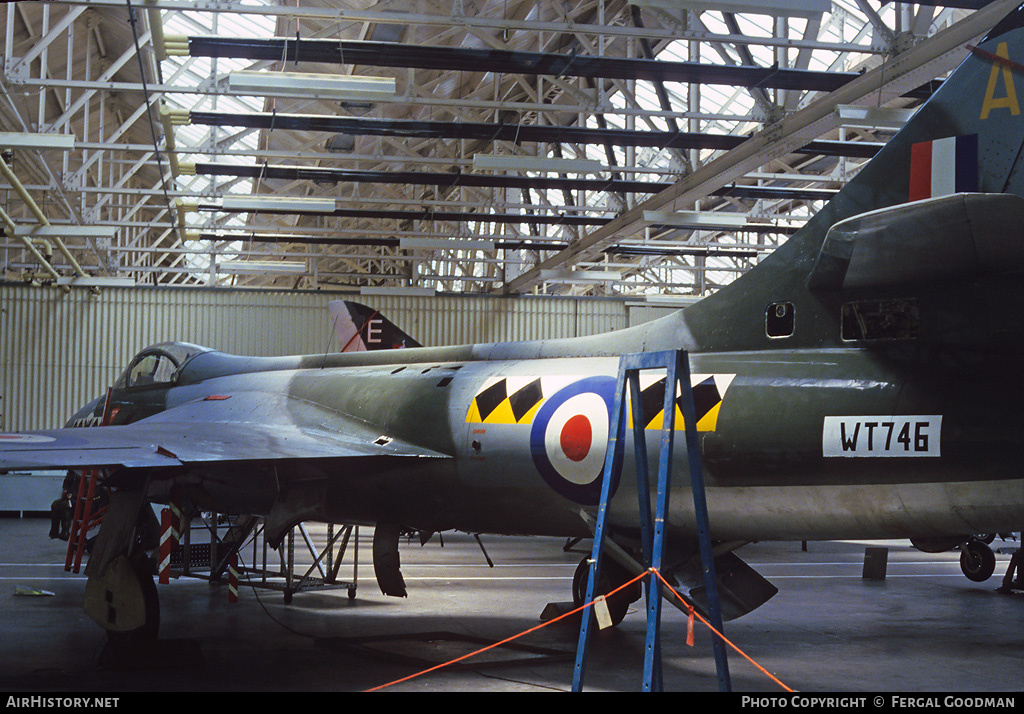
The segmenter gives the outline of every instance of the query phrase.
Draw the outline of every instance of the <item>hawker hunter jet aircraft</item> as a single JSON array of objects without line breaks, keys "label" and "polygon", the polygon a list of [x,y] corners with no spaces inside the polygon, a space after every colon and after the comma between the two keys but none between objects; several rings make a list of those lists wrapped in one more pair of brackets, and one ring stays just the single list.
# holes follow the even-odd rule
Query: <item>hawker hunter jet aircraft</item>
[{"label": "hawker hunter jet aircraft", "polygon": [[[207,511],[263,515],[272,541],[300,520],[375,525],[382,551],[395,550],[400,530],[591,537],[621,354],[684,349],[689,355],[708,510],[726,617],[741,615],[774,591],[732,552],[747,541],[908,537],[928,548],[968,543],[970,534],[1019,530],[1024,517],[1024,383],[1024,173],[1020,159],[1024,142],[1024,10],[1018,9],[998,24],[913,118],[829,204],[779,249],[730,286],[679,313],[622,331],[576,339],[383,350],[269,358],[241,357],[187,344],[169,343],[143,350],[110,391],[107,426],[1,435],[0,469],[102,468],[112,497],[86,572],[106,597],[89,613],[109,630],[140,628],[139,621],[123,622],[115,604],[149,598],[133,527],[144,504],[177,497]],[[664,572],[692,595],[697,535],[683,447],[678,449]],[[630,445],[608,511],[606,534],[619,547],[611,554],[624,574],[636,569],[638,508]],[[664,383],[653,376],[642,383],[646,427],[658,430]],[[386,593],[405,593],[396,561],[379,563],[378,580]],[[94,404],[72,420],[84,424],[100,413]]]}]

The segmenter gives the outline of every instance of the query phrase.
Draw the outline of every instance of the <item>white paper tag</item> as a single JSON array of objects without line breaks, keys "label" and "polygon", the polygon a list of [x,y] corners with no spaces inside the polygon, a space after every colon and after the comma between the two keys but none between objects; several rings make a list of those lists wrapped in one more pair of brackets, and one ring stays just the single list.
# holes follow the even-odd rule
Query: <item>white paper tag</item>
[{"label": "white paper tag", "polygon": [[595,598],[593,606],[599,629],[605,629],[613,625],[611,616],[609,612],[605,596],[602,595]]}]

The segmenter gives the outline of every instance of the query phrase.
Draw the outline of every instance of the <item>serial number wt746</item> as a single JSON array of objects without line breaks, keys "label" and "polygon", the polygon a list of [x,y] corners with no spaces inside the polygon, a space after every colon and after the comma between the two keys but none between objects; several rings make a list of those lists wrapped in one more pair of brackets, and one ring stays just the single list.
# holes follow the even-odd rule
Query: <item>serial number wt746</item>
[{"label": "serial number wt746", "polygon": [[941,427],[942,417],[938,415],[905,415],[901,416],[857,416],[825,417],[822,435],[822,453],[826,457],[940,457]]}]

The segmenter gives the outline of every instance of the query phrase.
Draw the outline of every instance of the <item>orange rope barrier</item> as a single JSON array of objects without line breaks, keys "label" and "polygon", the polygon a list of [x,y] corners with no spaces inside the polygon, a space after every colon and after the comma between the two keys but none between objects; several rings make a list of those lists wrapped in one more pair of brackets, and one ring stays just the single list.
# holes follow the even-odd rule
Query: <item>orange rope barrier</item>
[{"label": "orange rope barrier", "polygon": [[[693,646],[692,622],[695,616],[724,642],[789,693],[794,691],[757,663],[713,627],[677,592],[671,586],[657,570],[652,568],[608,592],[604,597],[607,598],[640,580],[650,573],[655,574],[676,597],[686,606],[689,617],[687,644]],[[503,645],[581,612],[594,604],[594,600],[539,625],[500,641],[491,644],[472,652],[405,677],[363,691],[374,692],[411,680],[454,664]]]},{"label": "orange rope barrier", "polygon": [[[580,612],[593,605],[593,601],[582,605],[577,608],[518,634],[510,637],[449,661],[383,685],[366,690],[368,692],[377,691],[396,684],[407,681],[428,673],[438,670],[508,643],[533,632],[537,631],[558,621]],[[625,588],[644,577],[648,573],[644,572],[609,592],[605,598]]]},{"label": "orange rope barrier", "polygon": [[692,619],[695,616],[717,636],[725,643],[773,681],[788,692],[792,693],[794,690],[783,683],[773,675],[757,663],[737,646],[716,629],[689,604],[682,597],[664,578],[659,571],[652,569],[650,570],[663,582],[670,592],[674,595],[687,607],[689,615]]}]

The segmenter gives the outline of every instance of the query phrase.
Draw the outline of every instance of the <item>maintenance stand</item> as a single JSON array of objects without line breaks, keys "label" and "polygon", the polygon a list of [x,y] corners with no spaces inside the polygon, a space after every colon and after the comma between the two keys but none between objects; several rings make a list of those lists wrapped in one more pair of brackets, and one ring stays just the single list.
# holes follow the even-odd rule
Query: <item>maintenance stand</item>
[{"label": "maintenance stand", "polygon": [[[609,433],[585,602],[593,603],[603,553],[606,516],[613,484],[617,482],[622,470],[624,433],[626,429],[625,399],[628,382],[632,415],[638,496],[642,534],[642,565],[660,573],[670,492],[677,385],[680,393],[679,405],[683,416],[688,462],[711,626],[720,634],[723,630],[697,434],[694,402],[687,352],[679,350],[626,355],[621,357]],[[662,368],[666,373],[662,436],[659,463],[655,514],[652,520],[645,431],[640,394],[639,371]],[[662,587],[658,574],[651,572],[646,583],[647,605],[647,627],[643,687],[643,691],[662,691],[660,637]],[[594,619],[588,611],[582,618],[574,673],[573,692],[582,690],[591,623]],[[725,643],[716,635],[713,642],[720,691],[731,691]]]}]

